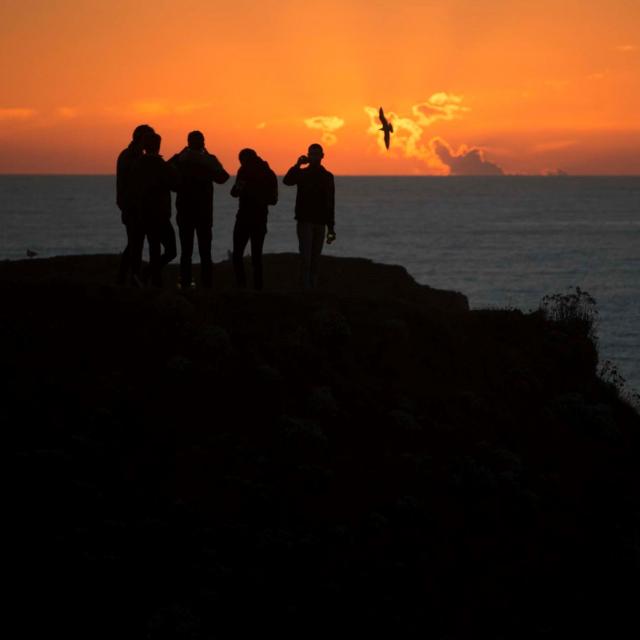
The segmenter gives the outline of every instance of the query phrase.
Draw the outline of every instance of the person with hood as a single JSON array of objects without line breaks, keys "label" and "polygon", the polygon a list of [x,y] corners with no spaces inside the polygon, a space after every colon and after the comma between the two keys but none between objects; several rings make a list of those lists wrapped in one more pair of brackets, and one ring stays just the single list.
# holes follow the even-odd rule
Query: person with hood
[{"label": "person with hood", "polygon": [[169,163],[177,169],[180,177],[180,185],[177,191],[176,204],[181,251],[180,264],[180,287],[190,288],[192,280],[192,261],[194,233],[197,237],[201,266],[201,285],[206,288],[212,288],[212,235],[213,213],[213,183],[222,184],[229,180],[229,175],[215,156],[209,153],[206,148],[204,135],[199,131],[193,131],[188,134],[187,147],[170,159]]},{"label": "person with hood", "polygon": [[[162,287],[162,268],[177,256],[175,233],[171,221],[171,191],[177,189],[178,185],[177,171],[160,156],[161,137],[155,133],[147,133],[143,140],[144,155],[137,159],[132,168],[131,175],[133,194],[136,211],[144,236],[148,238],[151,282],[153,286]],[[134,267],[139,270],[138,262],[142,259],[142,246],[140,251],[131,258],[135,260]],[[160,253],[163,246],[165,253]]]},{"label": "person with hood", "polygon": [[[284,184],[290,186],[297,185],[295,209],[295,218],[297,222],[297,234],[301,259],[302,283],[303,289],[311,289],[317,286],[318,267],[326,233],[326,239],[329,244],[336,239],[334,218],[335,196],[334,176],[322,164],[324,153],[322,146],[316,143],[308,146],[308,155],[300,156],[295,165],[290,168],[283,179]],[[307,165],[304,169],[301,165]]]},{"label": "person with hood", "polygon": [[134,129],[131,142],[118,156],[116,170],[116,203],[121,212],[121,220],[125,227],[127,236],[127,244],[122,254],[117,279],[117,284],[125,284],[127,276],[131,271],[131,279],[133,284],[141,287],[140,274],[132,269],[132,264],[140,265],[141,261],[132,260],[132,256],[138,252],[142,253],[144,241],[144,235],[138,220],[136,216],[131,179],[131,171],[134,164],[143,154],[143,140],[146,134],[155,132],[149,124],[141,124]]},{"label": "person with hood", "polygon": [[277,177],[266,161],[259,157],[255,150],[246,148],[239,152],[240,167],[234,184],[231,190],[231,195],[240,201],[233,233],[233,262],[237,285],[241,288],[246,288],[246,277],[244,267],[243,254],[248,242],[251,241],[251,256],[253,272],[253,282],[255,290],[263,290],[263,280],[262,252],[267,228],[268,206],[276,204],[278,199],[278,188]]}]

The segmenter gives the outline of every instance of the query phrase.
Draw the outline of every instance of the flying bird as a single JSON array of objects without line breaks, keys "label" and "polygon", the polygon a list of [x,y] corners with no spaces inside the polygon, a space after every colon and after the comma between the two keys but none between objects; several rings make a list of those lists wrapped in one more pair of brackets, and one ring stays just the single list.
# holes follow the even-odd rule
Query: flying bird
[{"label": "flying bird", "polygon": [[27,249],[26,253],[27,257],[32,258],[38,255],[38,253],[37,252],[30,249]]},{"label": "flying bird", "polygon": [[379,109],[379,116],[380,122],[382,126],[379,130],[384,132],[384,141],[386,149],[388,150],[390,145],[390,134],[394,132],[392,124],[388,122],[384,114],[383,108],[381,106]]}]

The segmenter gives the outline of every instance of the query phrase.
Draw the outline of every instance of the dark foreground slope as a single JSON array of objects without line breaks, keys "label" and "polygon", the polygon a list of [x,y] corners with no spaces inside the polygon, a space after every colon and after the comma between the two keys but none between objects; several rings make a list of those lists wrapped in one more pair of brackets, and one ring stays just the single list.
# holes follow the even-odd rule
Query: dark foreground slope
[{"label": "dark foreground slope", "polygon": [[[402,269],[353,260],[325,260],[325,289],[309,295],[284,288],[259,294],[229,290],[229,265],[216,265],[218,289],[211,293],[120,289],[105,285],[114,275],[115,258],[97,256],[0,265],[2,385],[0,413],[11,453],[9,527],[11,607],[29,637],[37,629],[82,637],[236,638],[272,632],[299,637],[510,638],[636,637],[639,575],[640,419],[595,375],[597,355],[585,334],[517,311],[468,312],[464,296],[418,287]],[[266,277],[295,273],[294,256],[269,256]]]}]

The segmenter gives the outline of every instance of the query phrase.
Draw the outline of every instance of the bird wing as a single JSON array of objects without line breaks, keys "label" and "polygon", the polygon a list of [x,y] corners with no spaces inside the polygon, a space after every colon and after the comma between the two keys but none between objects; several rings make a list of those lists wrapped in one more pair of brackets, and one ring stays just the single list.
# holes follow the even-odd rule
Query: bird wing
[{"label": "bird wing", "polygon": [[386,149],[388,150],[390,145],[390,133],[388,128],[385,128],[384,135],[384,140]]},{"label": "bird wing", "polygon": [[388,123],[383,111],[383,109],[381,106],[379,109],[379,118],[382,125],[386,128],[386,127]]}]

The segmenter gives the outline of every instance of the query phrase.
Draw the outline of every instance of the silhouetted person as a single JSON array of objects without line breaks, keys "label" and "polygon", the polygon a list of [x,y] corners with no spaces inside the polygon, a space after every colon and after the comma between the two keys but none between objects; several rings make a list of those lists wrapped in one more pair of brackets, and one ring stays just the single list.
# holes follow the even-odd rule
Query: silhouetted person
[{"label": "silhouetted person", "polygon": [[231,190],[231,196],[239,198],[239,206],[233,233],[233,262],[237,285],[242,288],[246,287],[246,279],[243,256],[246,245],[250,241],[254,288],[261,291],[263,284],[262,251],[267,228],[268,206],[277,204],[278,195],[278,179],[265,160],[260,158],[253,149],[243,149],[239,154],[240,165],[235,182]]},{"label": "silhouetted person", "polygon": [[212,287],[212,233],[213,211],[213,183],[222,184],[229,179],[229,175],[215,156],[206,151],[204,135],[199,131],[192,131],[188,136],[188,146],[170,159],[170,163],[178,169],[180,176],[180,185],[177,191],[176,206],[181,249],[180,266],[180,279],[182,288],[189,288],[192,280],[192,261],[194,232],[197,236],[201,267],[201,285],[208,288]]},{"label": "silhouetted person", "polygon": [[[144,155],[137,159],[132,167],[131,176],[135,205],[144,234],[148,238],[151,281],[154,286],[162,286],[162,268],[177,256],[175,233],[171,221],[171,191],[178,187],[178,177],[177,170],[164,160],[160,154],[161,138],[157,133],[146,133],[143,139]],[[140,250],[132,259],[137,261],[142,259],[142,246]],[[165,253],[160,253],[163,246]],[[138,268],[137,262],[133,265]]]},{"label": "silhouetted person", "polygon": [[[324,156],[323,147],[318,144],[311,144],[308,149],[308,156],[300,156],[296,164],[289,169],[283,180],[285,185],[297,185],[297,191],[295,209],[295,218],[297,222],[297,232],[302,265],[302,286],[306,289],[316,288],[319,260],[324,242],[325,226],[328,230],[326,242],[331,243],[336,239],[334,224],[335,197],[334,176],[321,164]],[[305,164],[309,165],[305,169],[301,166]]]},{"label": "silhouetted person", "polygon": [[141,254],[144,240],[143,232],[135,211],[131,181],[131,169],[136,160],[143,155],[143,139],[146,133],[153,133],[153,128],[145,123],[135,128],[132,135],[132,140],[127,148],[118,155],[116,174],[117,205],[121,212],[121,219],[125,227],[127,235],[127,245],[122,254],[117,280],[118,284],[125,284],[128,272],[131,272],[132,282],[140,287],[139,272],[141,261],[133,261],[137,266],[138,271],[132,270],[132,246],[136,252],[139,246]]}]

